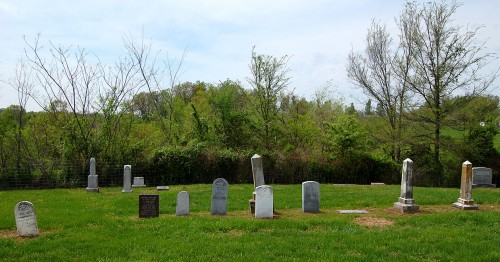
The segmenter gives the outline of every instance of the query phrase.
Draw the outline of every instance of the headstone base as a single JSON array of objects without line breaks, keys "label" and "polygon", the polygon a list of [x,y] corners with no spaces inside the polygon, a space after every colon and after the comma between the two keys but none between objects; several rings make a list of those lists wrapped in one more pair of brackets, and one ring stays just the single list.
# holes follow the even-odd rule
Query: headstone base
[{"label": "headstone base", "polygon": [[496,185],[494,184],[472,184],[472,188],[496,188]]},{"label": "headstone base", "polygon": [[249,203],[251,214],[254,214],[255,212],[255,199],[251,199],[250,198]]},{"label": "headstone base", "polygon": [[88,188],[87,186],[86,191],[87,192],[94,192],[99,193],[99,188]]},{"label": "headstone base", "polygon": [[122,192],[123,193],[130,193],[134,191],[132,190],[127,190],[123,189]]},{"label": "headstone base", "polygon": [[476,205],[472,204],[465,204],[458,202],[456,202],[452,204],[453,207],[458,208],[464,210],[477,210],[480,208]]},{"label": "headstone base", "polygon": [[132,185],[133,188],[144,187],[146,187],[146,185]]},{"label": "headstone base", "polygon": [[399,202],[395,202],[397,203],[394,203],[394,208],[402,213],[413,213],[418,212],[419,208],[419,206],[415,204],[404,204]]}]

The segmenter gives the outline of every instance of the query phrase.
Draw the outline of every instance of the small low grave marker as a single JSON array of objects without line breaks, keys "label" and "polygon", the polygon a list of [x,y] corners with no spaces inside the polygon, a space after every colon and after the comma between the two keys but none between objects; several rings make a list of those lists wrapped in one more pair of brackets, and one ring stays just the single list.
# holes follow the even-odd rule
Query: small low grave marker
[{"label": "small low grave marker", "polygon": [[320,211],[320,185],[318,182],[314,181],[307,181],[302,183],[302,211],[305,213],[319,213]]},{"label": "small low grave marker", "polygon": [[96,163],[95,158],[91,158],[90,161],[90,173],[88,177],[88,187],[86,188],[86,192],[99,192],[98,181],[98,177],[96,174]]},{"label": "small low grave marker", "polygon": [[341,214],[366,214],[369,212],[365,210],[339,210],[337,211]]},{"label": "small low grave marker", "polygon": [[177,194],[176,209],[176,216],[182,216],[189,215],[190,211],[189,194],[187,191],[182,191]]},{"label": "small low grave marker", "polygon": [[492,170],[491,168],[481,167],[476,167],[472,168],[472,188],[479,187],[496,188],[496,184],[492,184]]},{"label": "small low grave marker", "polygon": [[157,186],[157,191],[165,191],[169,190],[169,186]]},{"label": "small low grave marker", "polygon": [[273,189],[271,186],[263,185],[256,188],[255,213],[255,217],[258,218],[273,218],[274,201],[273,200]]},{"label": "small low grave marker", "polygon": [[214,215],[226,215],[227,211],[227,205],[228,187],[228,183],[225,179],[221,178],[218,178],[214,180],[212,188],[211,214]]},{"label": "small low grave marker", "polygon": [[476,210],[480,208],[476,205],[475,206],[472,196],[472,165],[469,161],[465,161],[462,165],[462,174],[461,179],[460,196],[457,202],[453,203],[452,206],[464,210]]},{"label": "small low grave marker", "polygon": [[132,188],[133,187],[146,187],[145,183],[144,182],[144,177],[134,177],[133,182]]},{"label": "small low grave marker", "polygon": [[403,161],[402,175],[401,186],[401,193],[398,202],[394,203],[394,208],[399,211],[403,213],[410,213],[419,211],[419,206],[415,202],[413,198],[413,188],[412,173],[413,161],[409,158]]},{"label": "small low grave marker", "polygon": [[125,165],[124,167],[123,184],[123,188],[122,192],[134,192],[132,191],[131,182],[131,165]]},{"label": "small low grave marker", "polygon": [[33,204],[27,201],[21,201],[15,206],[14,210],[16,222],[17,231],[20,236],[38,236],[39,234],[38,226],[37,221],[35,210]]},{"label": "small low grave marker", "polygon": [[141,194],[143,195],[139,195],[139,218],[146,218],[159,217],[159,195],[151,194]]}]

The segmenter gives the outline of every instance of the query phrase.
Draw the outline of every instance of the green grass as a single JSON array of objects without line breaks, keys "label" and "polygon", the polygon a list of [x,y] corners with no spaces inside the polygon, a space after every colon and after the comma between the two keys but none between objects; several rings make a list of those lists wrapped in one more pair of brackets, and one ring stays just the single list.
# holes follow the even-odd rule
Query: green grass
[{"label": "green grass", "polygon": [[[134,193],[121,193],[121,188],[102,188],[99,194],[86,193],[84,189],[66,189],[19,191],[0,191],[0,260],[5,261],[228,261],[276,260],[341,261],[500,261],[500,189],[473,189],[474,198],[480,207],[480,211],[464,211],[453,209],[451,205],[459,195],[459,189],[433,188],[415,188],[415,200],[421,207],[421,213],[409,215],[403,215],[393,211],[392,206],[399,196],[399,186],[349,186],[321,185],[321,214],[301,214],[301,185],[275,185],[275,208],[277,213],[275,219],[254,219],[248,212],[248,200],[251,196],[252,185],[229,185],[228,216],[209,216],[211,185],[190,185],[186,186],[171,186],[171,190],[158,192],[152,188],[134,188]],[[14,206],[23,199],[35,204],[41,236],[34,238],[21,238],[15,236]],[[138,197],[139,193],[159,193],[161,217],[150,219],[138,219]],[[191,215],[186,217],[175,217],[175,195],[181,190],[188,190],[191,198]],[[364,209],[370,212],[366,215],[343,215],[336,213],[337,209]],[[385,227],[364,225],[359,222],[393,222]]]}]

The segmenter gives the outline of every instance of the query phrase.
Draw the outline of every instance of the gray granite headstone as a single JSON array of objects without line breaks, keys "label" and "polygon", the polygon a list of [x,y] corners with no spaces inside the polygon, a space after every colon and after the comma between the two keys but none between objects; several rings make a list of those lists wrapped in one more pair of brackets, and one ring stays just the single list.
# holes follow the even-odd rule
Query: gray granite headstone
[{"label": "gray granite headstone", "polygon": [[133,182],[132,188],[133,187],[146,187],[145,183],[144,182],[144,177],[134,177]]},{"label": "gray granite headstone", "polygon": [[143,195],[139,195],[139,218],[146,218],[159,217],[159,195],[149,194],[145,194]]},{"label": "gray granite headstone", "polygon": [[274,201],[273,194],[273,189],[271,186],[263,185],[256,188],[255,213],[255,217],[258,218],[273,218]]},{"label": "gray granite headstone", "polygon": [[472,163],[466,160],[462,165],[462,171],[460,191],[460,196],[456,202],[452,204],[452,206],[463,210],[476,210],[480,207],[476,206],[472,197]]},{"label": "gray granite headstone", "polygon": [[132,174],[131,173],[131,165],[125,165],[124,167],[123,184],[123,188],[122,192],[132,192],[131,179]]},{"label": "gray granite headstone", "polygon": [[186,191],[182,191],[177,194],[176,209],[176,216],[182,216],[189,215],[190,211],[190,206],[189,193]]},{"label": "gray granite headstone", "polygon": [[212,191],[211,212],[209,212],[213,215],[226,215],[227,211],[227,207],[228,187],[228,183],[225,179],[221,178],[218,178],[213,182]]},{"label": "gray granite headstone", "polygon": [[472,169],[472,186],[475,187],[489,187],[496,188],[496,184],[492,184],[492,170],[491,168],[481,167],[475,167],[473,168]]},{"label": "gray granite headstone", "polygon": [[96,163],[95,158],[91,158],[90,161],[90,174],[88,177],[88,186],[86,189],[87,192],[99,192],[98,181],[98,177],[96,174]]},{"label": "gray granite headstone", "polygon": [[20,236],[35,236],[39,235],[37,220],[33,204],[27,201],[22,201],[17,204],[14,209],[16,223],[17,231]]},{"label": "gray granite headstone", "polygon": [[401,193],[398,202],[394,203],[394,208],[399,211],[403,213],[411,213],[419,211],[419,206],[415,202],[413,198],[413,178],[412,174],[413,166],[413,161],[409,158],[403,161],[402,173],[401,188]]},{"label": "gray granite headstone", "polygon": [[262,157],[257,154],[256,154],[251,158],[252,172],[253,174],[254,188],[258,188],[257,187],[265,184],[263,166]]},{"label": "gray granite headstone", "polygon": [[165,191],[169,190],[169,186],[157,186],[157,190],[160,191]]},{"label": "gray granite headstone", "polygon": [[307,181],[302,183],[302,211],[305,213],[319,213],[320,211],[320,185],[318,182],[314,181]]}]

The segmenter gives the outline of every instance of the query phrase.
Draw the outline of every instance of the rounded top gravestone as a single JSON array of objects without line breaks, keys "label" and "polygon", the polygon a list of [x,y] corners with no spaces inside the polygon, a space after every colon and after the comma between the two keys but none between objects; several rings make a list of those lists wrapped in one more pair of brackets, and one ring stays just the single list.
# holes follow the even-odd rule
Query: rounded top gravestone
[{"label": "rounded top gravestone", "polygon": [[14,209],[17,231],[20,236],[36,236],[39,234],[37,221],[35,211],[33,204],[27,201],[22,201],[17,204]]}]

